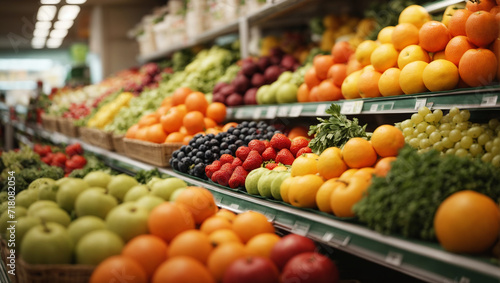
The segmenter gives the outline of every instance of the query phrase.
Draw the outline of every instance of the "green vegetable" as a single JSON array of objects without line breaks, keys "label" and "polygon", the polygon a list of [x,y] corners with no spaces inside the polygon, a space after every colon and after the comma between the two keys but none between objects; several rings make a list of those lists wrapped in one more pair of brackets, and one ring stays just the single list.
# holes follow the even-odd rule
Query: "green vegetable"
[{"label": "green vegetable", "polygon": [[433,227],[434,214],[442,201],[455,192],[463,190],[473,190],[485,194],[497,202],[500,198],[500,170],[489,163],[485,163],[478,159],[474,159],[452,155],[442,155],[437,151],[433,150],[421,154],[409,146],[405,146],[399,153],[398,158],[392,163],[392,167],[385,178],[374,177],[365,197],[353,207],[360,221],[365,222],[370,228],[385,234],[394,233],[413,238],[419,238],[427,240],[435,240],[435,233]]},{"label": "green vegetable", "polygon": [[329,109],[326,110],[326,113],[332,115],[328,120],[320,118],[317,119],[321,122],[317,125],[310,126],[309,135],[316,135],[309,143],[309,146],[315,154],[319,154],[329,147],[335,147],[342,148],[349,139],[355,137],[368,137],[365,131],[367,125],[360,126],[356,117],[352,121],[340,113],[341,107],[336,104],[332,104]]},{"label": "green vegetable", "polygon": [[134,177],[139,183],[143,184],[147,184],[153,177],[157,177],[163,179],[168,177],[170,176],[166,174],[161,172],[156,168],[155,168],[151,170],[140,170],[136,173]]},{"label": "green vegetable", "polygon": [[222,82],[229,83],[233,81],[236,77],[238,72],[240,71],[241,67],[236,64],[233,64],[227,68],[223,76],[219,78],[218,82]]},{"label": "green vegetable", "polygon": [[117,175],[118,173],[117,171],[113,170],[95,156],[91,154],[84,154],[84,156],[87,161],[86,165],[82,168],[73,170],[69,175],[69,177],[79,178],[83,178],[84,177],[89,173],[95,171],[103,171],[108,173],[112,175]]}]

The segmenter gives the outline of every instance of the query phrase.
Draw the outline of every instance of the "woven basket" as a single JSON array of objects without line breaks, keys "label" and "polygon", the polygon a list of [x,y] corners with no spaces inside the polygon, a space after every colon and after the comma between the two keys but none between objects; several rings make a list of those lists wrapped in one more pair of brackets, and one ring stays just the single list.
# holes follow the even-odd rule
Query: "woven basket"
[{"label": "woven basket", "polygon": [[43,113],[41,118],[42,120],[42,125],[45,130],[54,132],[58,131],[58,125],[57,118],[53,116],[49,116]]},{"label": "woven basket", "polygon": [[62,129],[64,126],[65,118],[61,117],[57,117],[56,120],[57,126],[57,130],[55,131],[62,133]]},{"label": "woven basket", "polygon": [[154,165],[162,167],[169,167],[169,161],[174,151],[182,147],[183,143],[167,143],[159,144],[143,141],[132,139],[124,138],[125,147],[125,151],[126,155],[132,158]]},{"label": "woven basket", "polygon": [[84,142],[103,148],[109,150],[114,150],[113,140],[113,136],[111,132],[106,132],[99,129],[89,128],[85,127],[81,127],[83,128],[80,128],[80,136]]},{"label": "woven basket", "polygon": [[124,154],[126,154],[125,149],[124,135],[113,135],[112,137],[113,141],[113,145],[116,152]]},{"label": "woven basket", "polygon": [[78,137],[79,135],[79,127],[75,126],[74,124],[74,120],[69,118],[64,118],[59,122],[60,124],[60,129],[63,134],[69,137]]},{"label": "woven basket", "polygon": [[87,283],[94,269],[95,266],[71,264],[57,264],[45,265],[39,264],[35,265],[26,263],[21,259],[17,259],[17,265],[18,269],[17,282],[22,283]]}]

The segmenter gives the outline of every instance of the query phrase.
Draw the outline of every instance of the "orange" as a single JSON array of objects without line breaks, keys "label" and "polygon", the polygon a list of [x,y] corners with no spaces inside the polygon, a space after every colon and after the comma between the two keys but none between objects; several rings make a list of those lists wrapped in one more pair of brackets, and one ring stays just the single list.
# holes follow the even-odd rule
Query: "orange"
[{"label": "orange", "polygon": [[310,88],[309,97],[309,101],[313,102],[315,101],[319,101],[318,98],[318,86],[314,86],[311,90]]},{"label": "orange", "polygon": [[386,70],[393,67],[396,67],[399,54],[399,52],[394,48],[393,44],[389,43],[385,43],[377,47],[372,53],[370,59],[371,63],[376,71],[383,73]]},{"label": "orange", "polygon": [[399,69],[402,69],[408,64],[415,61],[419,61],[430,62],[430,58],[429,55],[421,46],[417,45],[410,45],[401,50],[401,51],[398,57],[398,65]]},{"label": "orange", "polygon": [[188,134],[192,134],[193,135],[204,130],[205,127],[204,122],[204,117],[202,113],[198,111],[191,111],[186,114],[183,119],[183,125],[186,129]]},{"label": "orange", "polygon": [[185,135],[179,132],[171,132],[167,137],[164,142],[167,143],[182,143],[185,137]]},{"label": "orange", "polygon": [[443,23],[436,21],[429,21],[422,26],[419,31],[419,45],[424,49],[429,52],[436,52],[444,50],[451,37],[450,33],[447,27]]},{"label": "orange", "polygon": [[493,7],[497,6],[497,5],[494,0],[482,0],[473,2],[471,1],[467,1],[466,5],[466,9],[472,12],[481,11],[490,11]]},{"label": "orange", "polygon": [[169,96],[165,97],[162,101],[161,105],[162,107],[164,106],[171,107],[173,104],[173,98],[172,96]]},{"label": "orange", "polygon": [[231,222],[236,218],[236,214],[233,212],[229,210],[225,209],[219,209],[216,214],[215,216],[217,217],[221,217],[225,218]]},{"label": "orange", "polygon": [[203,222],[200,227],[200,231],[208,235],[217,230],[226,229],[231,229],[232,225],[230,221],[226,218],[218,216],[212,216],[203,221]]},{"label": "orange", "polygon": [[399,24],[404,23],[408,23],[413,24],[416,28],[420,28],[423,24],[431,20],[431,16],[429,14],[426,9],[421,6],[417,5],[411,5],[407,7],[400,13],[398,21]]},{"label": "orange", "polygon": [[182,232],[190,229],[194,229],[195,225],[193,217],[190,211],[186,206],[177,203],[165,202],[155,207],[150,213],[148,220],[148,227],[150,233],[159,237],[168,242],[172,240],[176,236]]},{"label": "orange", "polygon": [[238,123],[234,122],[228,122],[230,123],[226,123],[223,127],[222,130],[223,132],[227,132],[227,130],[228,130],[232,127],[236,128],[238,125]]},{"label": "orange", "polygon": [[399,80],[400,86],[405,94],[412,94],[426,92],[427,90],[423,81],[423,72],[428,63],[423,61],[415,61],[408,64],[401,70]]},{"label": "orange", "polygon": [[[500,38],[498,38],[493,45],[492,51],[495,53],[493,54],[500,54]],[[498,55],[497,56],[497,81],[500,81],[500,56]],[[500,13],[498,14],[500,15]],[[500,16],[498,17],[500,18]]]},{"label": "orange", "polygon": [[243,244],[235,242],[227,242],[229,243],[224,243],[218,246],[213,250],[208,259],[207,266],[212,275],[217,282],[221,282],[225,272],[231,263],[238,259],[246,256],[247,254],[245,247]]},{"label": "orange", "polygon": [[332,209],[330,203],[331,194],[336,187],[335,184],[338,179],[339,178],[332,178],[323,183],[316,193],[316,204],[319,210],[326,213],[332,213]]},{"label": "orange", "polygon": [[377,36],[377,40],[381,43],[383,44],[388,43],[392,43],[392,33],[395,27],[393,26],[387,26],[380,30]]},{"label": "orange", "polygon": [[364,98],[377,97],[381,96],[378,86],[378,83],[380,78],[382,74],[380,72],[373,70],[368,69],[363,71],[359,78],[358,86],[358,90],[361,97]]},{"label": "orange", "polygon": [[324,150],[321,154],[318,159],[317,165],[318,173],[324,178],[328,180],[334,178],[338,177],[347,170],[347,166],[342,159],[342,153],[340,149],[336,147],[331,147]]},{"label": "orange", "polygon": [[381,95],[384,96],[389,96],[400,95],[404,94],[404,93],[401,88],[399,83],[400,69],[396,68],[391,68],[387,70],[381,75],[381,76],[378,82],[378,87]]},{"label": "orange", "polygon": [[457,66],[451,62],[447,60],[443,59],[439,59],[431,62],[426,66],[422,75],[423,80],[425,87],[431,91],[441,91],[454,89],[458,85],[459,79],[459,74]]},{"label": "orange", "polygon": [[292,140],[297,137],[308,137],[308,127],[302,126],[294,126],[288,133],[288,138]]},{"label": "orange", "polygon": [[[209,128],[205,130],[205,134],[212,134],[216,135],[220,132],[219,128],[218,130],[217,127],[211,127],[213,128]],[[201,134],[204,134],[202,131]]]},{"label": "orange", "polygon": [[139,126],[138,124],[134,124],[136,125],[131,126],[127,131],[125,135],[126,138],[131,138],[131,139],[135,138],[135,136],[137,132],[138,128],[139,130]]},{"label": "orange", "polygon": [[355,52],[355,59],[359,62],[361,66],[366,66],[371,64],[370,60],[372,52],[380,45],[376,42],[371,40],[366,40],[361,43],[358,46]]},{"label": "orange", "polygon": [[347,170],[339,177],[339,180],[347,180],[353,176],[358,170],[359,172],[359,169],[351,168]]},{"label": "orange", "polygon": [[466,34],[471,43],[472,43],[479,47],[486,47],[496,39],[499,37],[499,24],[495,19],[495,15],[488,12],[482,11],[478,11],[469,16],[466,22],[465,26]]},{"label": "orange", "polygon": [[313,67],[309,69],[308,69],[305,74],[304,77],[304,81],[310,91],[314,86],[315,86],[319,85],[321,81],[318,77],[316,71],[314,67]]},{"label": "orange", "polygon": [[443,201],[438,208],[434,217],[434,227],[437,239],[446,250],[456,253],[483,253],[489,251],[497,240],[500,229],[500,212],[498,206],[492,199],[485,195],[471,190],[465,190],[454,193]]},{"label": "orange", "polygon": [[461,58],[466,51],[470,49],[476,48],[468,39],[466,36],[460,35],[461,36],[456,36],[451,39],[448,43],[445,49],[445,59],[454,63],[457,67],[459,63]]},{"label": "orange", "polygon": [[274,227],[267,219],[263,214],[256,212],[252,211],[248,211],[237,215],[233,222],[233,229],[245,244],[252,237],[261,233],[274,233]]},{"label": "orange", "polygon": [[440,51],[435,53],[433,53],[431,60],[432,58],[432,62],[433,61],[441,59],[446,59],[445,55],[445,51],[443,50]]},{"label": "orange", "polygon": [[148,128],[149,127],[143,127],[138,129],[135,134],[135,139],[146,141],[147,140]]},{"label": "orange", "polygon": [[147,132],[146,137],[148,141],[156,143],[162,143],[166,140],[167,136],[167,135],[164,130],[162,124],[158,123],[152,125],[147,128]]},{"label": "orange", "polygon": [[346,72],[346,76],[354,72],[362,69],[363,65],[356,59],[356,54],[352,55],[347,64]]},{"label": "orange", "polygon": [[208,106],[206,110],[206,117],[211,119],[217,123],[221,123],[226,119],[226,115],[227,111],[226,106],[222,103],[218,102],[214,102],[209,105]]},{"label": "orange", "polygon": [[298,89],[297,94],[297,98],[298,102],[302,103],[307,102],[309,102],[309,90],[306,83],[302,83]]},{"label": "orange", "polygon": [[279,236],[273,233],[262,233],[251,238],[246,244],[246,249],[248,255],[260,256],[268,258],[270,257],[271,251],[276,243],[281,239]]},{"label": "orange", "polygon": [[374,168],[374,174],[379,177],[385,177],[390,170],[391,168],[391,163],[397,159],[396,157],[390,156],[391,157],[386,157],[382,158],[378,161],[377,162]]},{"label": "orange", "polygon": [[159,115],[156,113],[151,113],[141,117],[138,123],[138,124],[140,128],[149,126],[155,124],[159,122]]},{"label": "orange", "polygon": [[181,111],[180,111],[175,108],[173,108],[166,113],[168,114],[163,115],[160,119],[161,124],[166,132],[170,133],[174,132],[179,131],[183,123],[183,118],[184,116]]},{"label": "orange", "polygon": [[206,267],[198,261],[189,257],[183,256],[179,256],[174,258],[169,259],[162,264],[158,269],[153,278],[152,283],[186,283],[190,282],[203,283],[216,283],[212,275]]},{"label": "orange", "polygon": [[168,257],[171,258],[179,256],[187,256],[197,260],[202,264],[206,264],[208,257],[212,250],[212,246],[209,239],[208,235],[200,231],[196,230],[187,230],[177,235],[170,243],[168,250]]},{"label": "orange", "polygon": [[193,216],[194,220],[196,224],[200,224],[206,219],[214,215],[217,211],[217,207],[213,197],[209,190],[199,187],[190,186],[179,194],[175,202],[185,205],[190,211]]},{"label": "orange", "polygon": [[184,137],[182,141],[183,145],[188,145],[190,141],[193,137],[192,135],[188,135],[184,136]]},{"label": "orange", "polygon": [[316,75],[319,80],[323,80],[327,78],[327,74],[330,67],[334,64],[333,57],[330,55],[316,55],[313,60],[313,64],[316,74]]},{"label": "orange", "polygon": [[123,249],[121,255],[129,257],[135,260],[145,270],[147,275],[149,279],[151,279],[157,267],[165,261],[167,257],[167,244],[160,238],[156,236],[147,234],[137,236],[128,242]]},{"label": "orange", "polygon": [[343,98],[340,88],[335,85],[331,80],[323,80],[317,88],[317,93],[318,101],[335,101]]},{"label": "orange", "polygon": [[419,29],[415,25],[408,23],[403,23],[396,25],[392,34],[392,42],[396,50],[401,50],[410,45],[415,45],[419,43]]},{"label": "orange", "polygon": [[144,283],[148,282],[148,278],[146,273],[140,264],[135,260],[129,257],[121,255],[116,255],[108,258],[101,262],[93,271],[90,277],[89,283],[116,282],[118,282],[124,278],[133,278],[135,282],[140,283]]},{"label": "orange", "polygon": [[208,106],[208,102],[204,94],[200,92],[193,92],[187,96],[185,100],[185,102],[186,108],[188,112],[197,111],[201,112],[204,116],[205,114]]},{"label": "orange", "polygon": [[448,26],[451,36],[457,36],[461,35],[465,36],[466,35],[466,31],[465,26],[468,19],[472,13],[471,11],[463,9],[456,11],[450,19],[449,22]]},{"label": "orange", "polygon": [[377,159],[377,154],[375,150],[370,142],[362,138],[351,138],[344,146],[342,153],[342,157],[347,166],[354,168],[370,167],[370,166],[374,165]]},{"label": "orange", "polygon": [[292,177],[297,176],[301,176],[309,174],[314,174],[318,173],[317,164],[318,162],[317,157],[313,158],[308,157],[304,155],[305,156],[300,156],[296,158],[293,162],[291,166],[291,170],[290,172]]},{"label": "orange", "polygon": [[188,135],[188,133],[185,127],[183,126],[181,126],[179,130],[180,133],[186,135]]},{"label": "orange", "polygon": [[208,235],[211,243],[214,247],[216,247],[224,243],[233,242],[242,243],[240,238],[239,237],[233,230],[227,229],[221,229],[215,231]]},{"label": "orange", "polygon": [[158,108],[155,113],[159,115],[159,117],[160,117],[166,114],[171,108],[171,106],[162,106]]},{"label": "orange", "polygon": [[332,80],[333,84],[337,86],[337,87],[341,87],[342,84],[344,80],[347,75],[347,65],[342,63],[338,63],[331,66],[326,77]]},{"label": "orange", "polygon": [[211,118],[205,117],[204,120],[204,125],[205,129],[214,128],[217,126],[217,123],[213,120]]},{"label": "orange", "polygon": [[341,89],[342,95],[343,95],[345,99],[352,99],[359,98],[361,97],[359,93],[358,86],[359,79],[363,71],[364,70],[358,70],[348,75],[343,82]]},{"label": "orange", "polygon": [[332,48],[331,54],[332,54],[334,62],[337,63],[347,63],[350,57],[355,51],[349,42],[345,41],[340,41],[335,44]]},{"label": "orange", "polygon": [[459,73],[462,80],[468,85],[472,87],[487,85],[491,83],[495,77],[497,72],[498,64],[497,59],[494,53],[487,49],[479,48],[477,49],[470,49],[465,52],[462,57],[459,64]]},{"label": "orange", "polygon": [[399,129],[394,126],[390,125],[382,125],[377,127],[373,133],[371,139],[371,144],[378,155],[382,157],[397,156],[398,152],[405,144],[404,137],[402,133]]},{"label": "orange", "polygon": [[187,87],[180,87],[173,92],[172,97],[172,105],[175,106],[182,104],[184,104],[187,96],[194,91]]},{"label": "orange", "polygon": [[181,105],[176,106],[171,109],[173,109],[180,112],[182,115],[183,118],[187,113],[188,112],[185,104],[181,104]]}]

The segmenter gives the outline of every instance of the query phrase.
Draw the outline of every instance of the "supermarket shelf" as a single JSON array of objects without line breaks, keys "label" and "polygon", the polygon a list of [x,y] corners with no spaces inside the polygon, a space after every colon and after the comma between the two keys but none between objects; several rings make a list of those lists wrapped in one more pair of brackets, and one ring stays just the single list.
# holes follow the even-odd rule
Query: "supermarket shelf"
[{"label": "supermarket shelf", "polygon": [[[217,204],[222,207],[237,212],[252,210],[260,212],[267,216],[276,227],[312,238],[320,243],[328,250],[338,249],[412,276],[428,282],[453,282],[457,283],[474,282],[486,283],[491,282],[500,282],[500,269],[486,258],[465,256],[446,252],[436,243],[405,239],[401,237],[382,235],[350,220],[346,220],[304,210],[251,196],[244,193],[227,189],[163,168],[158,169],[169,175],[183,179],[190,184],[207,188],[212,192]],[[148,170],[156,167],[97,147],[89,145],[76,138],[69,138],[61,134],[48,132],[38,127],[27,127],[23,124],[14,122],[13,126],[21,132],[31,135],[38,135],[55,143],[64,144],[75,142],[80,142],[86,151],[92,152],[99,156],[110,166],[133,174],[141,169]]]},{"label": "supermarket shelf", "polygon": [[429,13],[433,13],[440,12],[445,10],[447,6],[455,4],[467,2],[463,0],[444,0],[442,1],[437,1],[423,6]]},{"label": "supermarket shelf", "polygon": [[461,109],[477,109],[488,110],[500,108],[500,86],[464,89],[442,92],[425,93],[412,95],[345,100],[332,102],[298,103],[289,104],[248,106],[232,107],[228,108],[227,120],[230,120],[287,118],[328,116],[325,111],[333,103],[337,104],[341,106],[341,113],[346,115],[369,114],[388,114],[411,113],[415,113],[420,106],[427,106],[436,109],[448,110],[453,107],[457,107]]}]

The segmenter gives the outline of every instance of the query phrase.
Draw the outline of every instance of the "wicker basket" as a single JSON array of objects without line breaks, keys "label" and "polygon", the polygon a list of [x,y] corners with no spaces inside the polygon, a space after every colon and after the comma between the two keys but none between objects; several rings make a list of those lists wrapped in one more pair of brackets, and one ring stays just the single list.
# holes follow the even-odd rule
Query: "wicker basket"
[{"label": "wicker basket", "polygon": [[49,116],[43,113],[41,118],[42,120],[42,125],[45,130],[54,132],[58,131],[58,127],[57,118],[53,116]]},{"label": "wicker basket", "polygon": [[62,133],[62,129],[64,125],[63,125],[65,121],[65,118],[61,117],[57,117],[56,120],[57,126],[57,130],[55,131]]},{"label": "wicker basket", "polygon": [[79,135],[79,127],[75,126],[74,124],[74,120],[69,118],[64,118],[59,122],[60,124],[60,129],[63,134],[69,137],[78,137]]},{"label": "wicker basket", "polygon": [[99,129],[89,128],[85,127],[81,127],[83,128],[80,128],[80,136],[84,142],[103,148],[109,150],[114,150],[113,140],[113,136],[111,132],[106,132]]},{"label": "wicker basket", "polygon": [[113,138],[113,144],[115,151],[119,153],[126,154],[125,149],[124,135],[113,135],[112,140]]},{"label": "wicker basket", "polygon": [[162,167],[169,167],[169,160],[171,157],[173,152],[178,149],[184,144],[180,143],[167,143],[159,144],[143,141],[132,139],[124,138],[125,148],[125,152],[127,156],[131,157],[144,162],[154,165]]},{"label": "wicker basket", "polygon": [[85,265],[69,264],[38,265],[28,264],[21,259],[18,259],[17,264],[18,269],[17,282],[20,283],[48,283],[46,282],[55,283],[87,283],[94,269],[94,266]]}]

